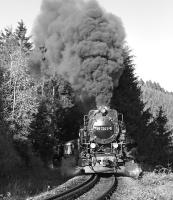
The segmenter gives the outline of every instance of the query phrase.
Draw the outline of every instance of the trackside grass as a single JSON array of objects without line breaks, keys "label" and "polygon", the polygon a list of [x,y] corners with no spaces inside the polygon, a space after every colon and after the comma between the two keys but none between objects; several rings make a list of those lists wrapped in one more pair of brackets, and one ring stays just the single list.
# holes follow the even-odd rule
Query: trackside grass
[{"label": "trackside grass", "polygon": [[[34,196],[52,189],[69,179],[70,177],[66,175],[62,174],[61,169],[46,169],[40,166],[38,167],[29,169],[21,168],[16,169],[10,174],[3,177],[2,175],[0,178],[0,199],[5,200],[24,200]],[[139,179],[135,179],[127,177],[118,177],[118,187],[114,194],[112,195],[111,199],[122,200],[173,200],[173,172],[168,172],[156,172],[144,172],[143,176]]]},{"label": "trackside grass", "polygon": [[11,176],[1,177],[0,178],[0,199],[7,200],[23,200],[30,196],[32,196],[40,193],[44,191],[47,191],[64,182],[68,179],[64,177],[63,177],[58,169],[50,170],[52,169],[43,169],[43,168],[36,171],[34,170],[22,169]]},{"label": "trackside grass", "polygon": [[119,183],[118,187],[117,192],[115,192],[111,199],[122,200],[173,200],[173,173],[166,173],[162,172],[162,173],[149,172],[145,172],[142,178],[138,180],[126,177],[119,177]]}]

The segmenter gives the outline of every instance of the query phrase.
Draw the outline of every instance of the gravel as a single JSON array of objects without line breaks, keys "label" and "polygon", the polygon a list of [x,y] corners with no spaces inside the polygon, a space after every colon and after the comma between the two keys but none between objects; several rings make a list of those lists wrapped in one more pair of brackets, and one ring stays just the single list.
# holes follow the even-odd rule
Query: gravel
[{"label": "gravel", "polygon": [[25,200],[42,200],[48,197],[50,197],[56,194],[59,194],[68,190],[75,187],[75,186],[79,185],[84,182],[90,178],[91,177],[87,175],[83,175],[81,176],[77,176],[73,178],[72,178],[63,184],[60,185],[51,190],[40,194],[34,197],[30,197]]},{"label": "gravel", "polygon": [[113,177],[101,177],[99,182],[88,192],[79,197],[77,200],[94,200],[96,199],[106,192],[111,186],[114,179]]}]

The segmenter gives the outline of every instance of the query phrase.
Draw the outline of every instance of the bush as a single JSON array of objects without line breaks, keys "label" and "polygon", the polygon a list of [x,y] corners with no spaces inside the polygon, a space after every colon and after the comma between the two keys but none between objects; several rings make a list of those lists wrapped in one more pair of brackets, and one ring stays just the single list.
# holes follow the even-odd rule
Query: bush
[{"label": "bush", "polygon": [[0,135],[0,170],[0,176],[4,176],[8,174],[13,174],[14,170],[20,165],[21,165],[21,160],[17,153],[13,147],[12,139],[6,135],[6,132],[4,128],[3,130],[1,126]]}]

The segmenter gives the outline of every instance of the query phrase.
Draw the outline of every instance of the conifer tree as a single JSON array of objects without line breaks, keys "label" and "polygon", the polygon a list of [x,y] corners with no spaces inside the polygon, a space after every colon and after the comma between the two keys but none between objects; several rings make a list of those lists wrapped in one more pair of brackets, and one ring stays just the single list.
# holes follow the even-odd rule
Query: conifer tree
[{"label": "conifer tree", "polygon": [[35,116],[35,120],[32,122],[30,127],[31,131],[29,137],[33,146],[34,149],[38,154],[41,158],[45,165],[46,167],[52,159],[53,153],[53,148],[56,141],[55,142],[54,131],[54,127],[52,126],[52,122],[51,111],[49,107],[49,103],[44,100],[42,100],[38,109],[38,113]]},{"label": "conifer tree", "polygon": [[145,108],[148,108],[148,106],[151,110],[151,114],[152,112],[153,116],[156,116],[157,111],[158,107],[162,106],[163,110],[164,110],[166,115],[167,115],[168,121],[168,125],[170,126],[170,130],[173,126],[173,106],[172,108],[173,102],[173,94],[172,94],[169,92],[165,91],[165,89],[161,87],[158,83],[153,83],[150,81],[146,81],[146,83],[141,84],[142,96],[143,101],[146,102]]},{"label": "conifer tree", "polygon": [[145,139],[147,136],[146,132],[148,128],[148,123],[151,117],[149,110],[144,111],[144,104],[141,99],[141,90],[138,84],[138,81],[136,76],[135,75],[134,71],[133,56],[130,55],[130,51],[126,48],[124,51],[124,66],[125,68],[123,73],[119,81],[119,86],[116,88],[114,88],[113,97],[112,96],[111,106],[116,109],[121,113],[124,115],[124,120],[126,125],[127,133],[127,138],[136,143],[137,143],[138,149],[138,154],[143,153],[145,148],[146,148],[145,143]]},{"label": "conifer tree", "polygon": [[26,37],[28,36],[26,36],[27,30],[27,29],[23,21],[24,20],[22,20],[18,22],[18,25],[14,33],[17,41],[18,41],[18,45],[20,46],[22,51],[27,52],[31,51],[32,47],[32,43],[29,41],[31,37],[31,36]]},{"label": "conifer tree", "polygon": [[153,135],[153,141],[152,150],[150,156],[151,154],[151,160],[154,161],[155,164],[166,164],[168,159],[168,154],[167,149],[169,148],[171,131],[169,131],[167,124],[168,120],[166,115],[161,106],[160,106],[157,111],[157,113],[152,123],[153,123],[154,128]]},{"label": "conifer tree", "polygon": [[[36,152],[38,152],[40,157],[41,157],[45,164],[52,160],[52,157],[54,153],[54,150],[58,144],[63,142],[67,140],[68,141],[75,138],[78,132],[79,128],[79,124],[78,120],[79,116],[79,113],[76,106],[74,106],[74,94],[70,84],[66,81],[59,75],[55,75],[44,82],[44,87],[39,89],[39,93],[41,100],[40,105],[38,109],[38,113],[35,116],[33,121],[30,126],[31,130],[29,137],[34,148]],[[46,141],[46,146],[45,144]]]}]

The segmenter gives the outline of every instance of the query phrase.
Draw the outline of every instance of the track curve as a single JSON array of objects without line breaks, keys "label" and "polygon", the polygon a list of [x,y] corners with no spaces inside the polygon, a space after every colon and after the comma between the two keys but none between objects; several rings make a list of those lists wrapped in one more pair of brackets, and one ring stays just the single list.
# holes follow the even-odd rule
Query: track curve
[{"label": "track curve", "polygon": [[100,177],[99,182],[88,192],[80,196],[77,200],[102,200],[109,199],[112,194],[116,189],[118,184],[117,177],[115,175],[105,174],[101,174]]},{"label": "track curve", "polygon": [[88,191],[98,182],[99,178],[99,176],[94,174],[94,175],[91,176],[91,178],[79,185],[69,190],[54,196],[43,199],[46,200],[70,200],[75,199],[82,195],[82,194],[87,192]]},{"label": "track curve", "polygon": [[118,182],[116,177],[114,174],[114,180],[113,180],[111,185],[109,189],[103,193],[100,197],[99,197],[95,200],[104,200],[109,199],[109,198],[116,189],[117,188]]}]

